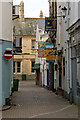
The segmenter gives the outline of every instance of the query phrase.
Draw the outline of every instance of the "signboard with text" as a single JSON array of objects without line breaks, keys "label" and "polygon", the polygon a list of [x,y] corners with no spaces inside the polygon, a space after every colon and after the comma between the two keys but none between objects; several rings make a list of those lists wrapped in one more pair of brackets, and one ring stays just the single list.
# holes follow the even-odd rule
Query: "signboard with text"
[{"label": "signboard with text", "polygon": [[57,29],[57,18],[53,18],[47,17],[45,19],[45,31],[50,31],[55,32]]},{"label": "signboard with text", "polygon": [[46,58],[46,43],[44,42],[39,42],[38,45],[38,57],[42,58]]},{"label": "signboard with text", "polygon": [[53,49],[54,48],[54,44],[52,43],[46,43],[46,49]]},{"label": "signboard with text", "polygon": [[55,50],[51,49],[47,50],[46,51],[46,62],[50,63],[55,62]]}]

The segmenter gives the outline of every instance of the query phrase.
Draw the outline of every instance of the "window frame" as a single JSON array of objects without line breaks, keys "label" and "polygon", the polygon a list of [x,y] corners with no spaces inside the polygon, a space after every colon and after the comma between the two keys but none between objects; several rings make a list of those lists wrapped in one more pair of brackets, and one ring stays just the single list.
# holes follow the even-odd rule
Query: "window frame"
[{"label": "window frame", "polygon": [[[16,47],[22,47],[22,37],[16,37],[15,40],[16,38],[15,42],[16,40]],[[20,43],[17,43],[18,42]]]},{"label": "window frame", "polygon": [[[15,62],[17,63],[17,74],[21,74],[21,61],[19,61]],[[20,67],[18,67],[18,62],[20,63]],[[20,69],[20,72],[18,72],[18,69]]]}]

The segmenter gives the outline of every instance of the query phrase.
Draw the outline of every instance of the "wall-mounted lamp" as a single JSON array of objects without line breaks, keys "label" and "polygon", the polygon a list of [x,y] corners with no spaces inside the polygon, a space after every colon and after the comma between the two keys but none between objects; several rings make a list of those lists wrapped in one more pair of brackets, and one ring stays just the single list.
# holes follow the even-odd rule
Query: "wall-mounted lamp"
[{"label": "wall-mounted lamp", "polygon": [[65,5],[61,10],[63,11],[63,15],[62,16],[58,16],[56,17],[61,17],[65,18],[66,16],[67,7],[66,9]]}]

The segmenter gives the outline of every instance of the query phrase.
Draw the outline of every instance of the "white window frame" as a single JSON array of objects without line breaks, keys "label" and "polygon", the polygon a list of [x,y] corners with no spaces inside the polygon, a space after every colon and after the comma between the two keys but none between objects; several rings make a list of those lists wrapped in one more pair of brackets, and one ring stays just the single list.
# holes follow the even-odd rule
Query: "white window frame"
[{"label": "white window frame", "polygon": [[[17,63],[17,65],[18,65],[18,62],[20,62],[20,68],[19,68],[20,69],[20,72],[18,72],[18,70],[17,70],[17,74],[21,74],[21,61],[17,61],[16,63]],[[18,69],[18,66],[17,66],[17,69]]]}]

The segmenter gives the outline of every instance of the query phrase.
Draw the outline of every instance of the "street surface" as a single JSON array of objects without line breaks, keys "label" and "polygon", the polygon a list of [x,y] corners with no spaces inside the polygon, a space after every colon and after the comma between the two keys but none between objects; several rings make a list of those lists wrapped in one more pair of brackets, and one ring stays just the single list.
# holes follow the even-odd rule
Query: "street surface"
[{"label": "street surface", "polygon": [[10,109],[2,112],[3,119],[4,118],[77,118],[78,116],[78,110],[77,105],[71,104],[66,100],[68,99],[66,99],[61,96],[55,95],[55,93],[53,93],[53,92],[46,89],[45,88],[36,86],[34,81],[28,82],[30,81],[20,81],[19,86],[19,90],[18,92],[14,92],[12,98],[12,105]]}]

